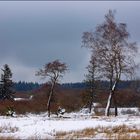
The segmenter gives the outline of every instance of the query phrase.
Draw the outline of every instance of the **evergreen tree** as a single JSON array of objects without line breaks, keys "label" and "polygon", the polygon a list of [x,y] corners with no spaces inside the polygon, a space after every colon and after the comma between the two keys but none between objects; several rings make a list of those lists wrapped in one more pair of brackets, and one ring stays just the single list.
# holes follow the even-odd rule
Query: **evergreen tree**
[{"label": "evergreen tree", "polygon": [[92,55],[91,58],[90,62],[87,68],[88,72],[89,73],[85,75],[86,77],[85,82],[87,86],[86,88],[86,92],[88,93],[84,98],[86,99],[88,103],[87,104],[89,107],[89,111],[91,114],[91,110],[92,108],[93,102],[95,95],[95,91],[97,83],[97,81],[99,78],[99,71],[96,60],[96,56]]},{"label": "evergreen tree", "polygon": [[7,64],[5,64],[3,70],[2,68],[3,73],[1,74],[0,89],[0,99],[4,99],[2,100],[7,99],[12,99],[15,97],[13,95],[14,93],[12,89],[13,85],[13,83],[11,79],[12,78],[12,74],[11,70]]}]

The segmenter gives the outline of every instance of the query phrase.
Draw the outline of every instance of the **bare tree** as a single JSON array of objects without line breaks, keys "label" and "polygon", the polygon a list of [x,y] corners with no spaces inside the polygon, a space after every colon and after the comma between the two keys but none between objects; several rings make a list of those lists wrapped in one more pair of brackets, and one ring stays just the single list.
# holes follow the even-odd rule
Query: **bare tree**
[{"label": "bare tree", "polygon": [[136,66],[134,61],[134,57],[137,52],[137,48],[136,43],[132,43],[128,41],[129,35],[126,28],[126,24],[124,23],[117,23],[115,20],[114,15],[114,11],[109,10],[109,11],[105,16],[105,20],[102,24],[97,26],[95,32],[84,32],[82,37],[83,41],[83,46],[86,47],[91,48],[93,55],[95,54],[96,56],[96,60],[98,64],[100,70],[100,74],[102,75],[104,79],[108,79],[110,83],[110,92],[106,108],[105,115],[109,116],[109,112],[112,100],[113,98],[115,109],[115,116],[117,116],[117,102],[115,96],[114,96],[118,83],[123,75],[131,77],[133,74]]},{"label": "bare tree", "polygon": [[44,78],[49,77],[50,83],[51,83],[51,87],[48,100],[47,105],[48,117],[50,117],[51,101],[51,99],[54,93],[54,89],[56,85],[57,82],[58,84],[58,80],[62,77],[64,76],[62,75],[66,72],[67,68],[66,64],[65,63],[61,63],[59,60],[55,60],[55,61],[48,63],[45,65],[44,64],[44,68],[39,70],[36,74],[38,76],[42,76]]}]

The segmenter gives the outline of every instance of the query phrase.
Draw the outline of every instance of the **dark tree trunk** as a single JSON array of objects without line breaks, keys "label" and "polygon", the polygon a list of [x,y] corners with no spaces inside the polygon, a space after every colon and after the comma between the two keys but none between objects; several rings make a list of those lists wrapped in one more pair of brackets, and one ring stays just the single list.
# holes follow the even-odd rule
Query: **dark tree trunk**
[{"label": "dark tree trunk", "polygon": [[51,100],[54,90],[55,82],[54,82],[51,87],[51,88],[48,100],[47,105],[48,117],[50,117],[51,104]]},{"label": "dark tree trunk", "polygon": [[92,98],[89,105],[89,113],[91,113],[92,107]]},{"label": "dark tree trunk", "polygon": [[89,109],[89,113],[91,113],[92,105],[90,101]]},{"label": "dark tree trunk", "polygon": [[50,117],[50,113],[51,101],[50,102],[52,95],[51,93],[50,93],[47,105],[48,117]]},{"label": "dark tree trunk", "polygon": [[91,113],[93,102],[93,90],[92,88],[90,95],[91,93],[90,98],[89,109],[89,113]]}]

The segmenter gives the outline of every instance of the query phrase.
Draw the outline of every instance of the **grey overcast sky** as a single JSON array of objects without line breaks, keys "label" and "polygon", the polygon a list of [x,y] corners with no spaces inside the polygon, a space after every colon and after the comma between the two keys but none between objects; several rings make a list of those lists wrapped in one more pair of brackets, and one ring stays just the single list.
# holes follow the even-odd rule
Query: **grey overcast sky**
[{"label": "grey overcast sky", "polygon": [[[104,20],[104,16],[108,11],[110,9],[117,11],[116,16],[117,22],[122,22],[127,23],[128,29],[131,35],[131,39],[139,44],[140,40],[140,1],[98,1],[100,2],[94,1],[42,1],[18,1],[0,1],[0,68],[6,63],[11,67],[13,74],[13,79],[18,82],[19,80],[43,82],[40,78],[35,76],[35,72],[40,68],[46,63],[53,60],[58,59],[62,61],[67,63],[69,67],[69,71],[64,77],[62,82],[79,82],[83,80],[86,72],[85,68],[88,64],[90,54],[88,49],[81,48],[81,36],[84,31],[90,31],[95,29],[96,25],[102,23]],[[139,61],[139,58],[137,56],[137,61]]]}]

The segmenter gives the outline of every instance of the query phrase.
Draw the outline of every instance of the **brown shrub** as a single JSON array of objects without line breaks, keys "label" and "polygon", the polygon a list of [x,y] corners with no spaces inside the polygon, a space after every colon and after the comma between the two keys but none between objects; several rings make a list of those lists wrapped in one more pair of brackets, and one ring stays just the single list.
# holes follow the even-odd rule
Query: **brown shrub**
[{"label": "brown shrub", "polygon": [[[12,106],[18,115],[19,114],[24,114],[27,112],[34,113],[38,113],[47,111],[47,103],[49,92],[49,88],[47,84],[47,86],[43,85],[43,87],[34,91],[20,93],[16,93],[16,97],[28,98],[31,96],[29,95],[34,95],[33,99],[29,101],[13,101],[15,102],[4,100],[6,101],[0,101],[0,114],[3,115],[4,115],[7,107]],[[85,105],[85,101],[83,101],[83,94],[84,90],[82,89],[65,89],[60,87],[56,87],[52,102],[51,103],[51,110],[52,112],[56,112],[59,106],[66,109],[67,112],[79,110],[81,108]],[[118,103],[118,107],[138,106],[140,106],[140,101],[139,103],[140,97],[140,95],[135,94],[132,90],[128,89],[124,89],[126,90],[120,90],[115,93],[117,101],[120,101],[116,103]],[[96,90],[96,95],[94,99],[94,102],[98,102],[102,104],[102,107],[105,107],[107,102],[108,96],[108,91],[106,91],[98,90],[97,92]],[[101,113],[95,110],[97,114],[99,114]],[[112,103],[112,107],[114,106]]]},{"label": "brown shrub", "polygon": [[[96,138],[96,135],[102,134],[104,134],[100,136],[101,138],[110,139],[121,139],[119,140],[124,139],[140,139],[140,134],[139,136],[140,130],[136,128],[129,128],[128,126],[124,125],[119,125],[121,126],[107,127],[103,127],[99,126],[95,128],[88,128],[81,130],[77,131],[63,132],[57,132],[56,135],[56,139],[82,139],[86,138],[87,139],[92,138]],[[99,136],[98,137],[99,139]]]}]

